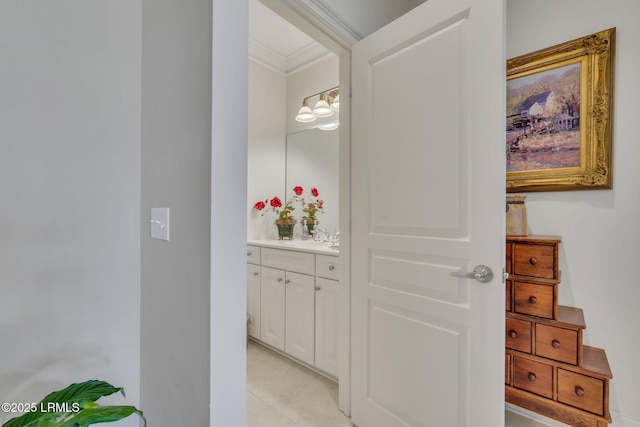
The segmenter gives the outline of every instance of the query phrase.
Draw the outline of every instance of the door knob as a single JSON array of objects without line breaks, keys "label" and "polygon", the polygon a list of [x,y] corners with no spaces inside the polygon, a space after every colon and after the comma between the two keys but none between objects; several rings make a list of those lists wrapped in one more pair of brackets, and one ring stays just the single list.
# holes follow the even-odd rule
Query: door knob
[{"label": "door knob", "polygon": [[451,272],[449,276],[460,278],[465,278],[474,279],[481,283],[488,283],[493,279],[493,275],[492,270],[488,266],[484,265],[477,265],[472,272],[464,272],[460,271],[456,272]]}]

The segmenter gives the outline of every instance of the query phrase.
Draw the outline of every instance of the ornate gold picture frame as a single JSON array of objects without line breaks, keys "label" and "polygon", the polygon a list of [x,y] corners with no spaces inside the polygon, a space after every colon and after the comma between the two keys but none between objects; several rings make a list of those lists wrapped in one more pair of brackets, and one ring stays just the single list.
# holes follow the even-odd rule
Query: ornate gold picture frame
[{"label": "ornate gold picture frame", "polygon": [[612,182],[611,160],[612,152],[613,73],[613,59],[615,52],[615,27],[555,46],[507,60],[507,105],[506,122],[507,192],[550,191],[611,188]]}]

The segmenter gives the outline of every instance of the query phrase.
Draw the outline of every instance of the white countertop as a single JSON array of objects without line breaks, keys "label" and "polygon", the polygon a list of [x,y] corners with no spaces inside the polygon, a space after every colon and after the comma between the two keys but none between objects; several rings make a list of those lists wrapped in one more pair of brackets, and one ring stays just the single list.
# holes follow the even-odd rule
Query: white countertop
[{"label": "white countertop", "polygon": [[297,251],[338,256],[339,254],[339,249],[330,247],[330,243],[326,242],[316,242],[312,240],[248,240],[246,244],[256,246]]}]

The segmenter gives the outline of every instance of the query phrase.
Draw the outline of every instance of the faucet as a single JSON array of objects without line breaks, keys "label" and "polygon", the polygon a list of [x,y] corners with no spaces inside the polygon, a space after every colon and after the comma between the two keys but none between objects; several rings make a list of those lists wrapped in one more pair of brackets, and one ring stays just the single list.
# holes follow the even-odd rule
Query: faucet
[{"label": "faucet", "polygon": [[[321,242],[319,241],[327,242],[331,240],[331,237],[326,230],[323,230],[319,228],[314,228],[314,241]],[[320,233],[322,233],[322,238],[320,237]]]},{"label": "faucet", "polygon": [[332,246],[339,246],[340,240],[340,232],[338,231],[332,236],[331,236],[329,240]]}]

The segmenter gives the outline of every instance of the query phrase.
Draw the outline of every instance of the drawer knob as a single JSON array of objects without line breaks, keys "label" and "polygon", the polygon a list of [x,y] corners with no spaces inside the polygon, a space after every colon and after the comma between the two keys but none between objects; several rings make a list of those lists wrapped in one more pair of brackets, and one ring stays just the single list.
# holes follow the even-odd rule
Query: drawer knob
[{"label": "drawer knob", "polygon": [[315,289],[316,291],[320,291],[321,290],[321,286],[316,286]]},{"label": "drawer knob", "polygon": [[335,266],[333,265],[331,265],[327,268],[331,271],[333,271],[335,268]]},{"label": "drawer knob", "polygon": [[252,254],[252,252],[248,251],[247,254],[247,256],[251,256]]},{"label": "drawer knob", "polygon": [[559,349],[560,347],[561,346],[559,341],[555,339],[551,342],[552,347],[556,349]]},{"label": "drawer knob", "polygon": [[537,298],[534,296],[530,296],[528,300],[529,302],[529,303],[533,304],[537,303]]},{"label": "drawer knob", "polygon": [[532,256],[529,260],[529,263],[532,265],[536,265],[538,262],[537,258],[533,257]]},{"label": "drawer knob", "polygon": [[583,397],[585,394],[583,387],[577,386],[575,388],[575,394],[580,397]]},{"label": "drawer knob", "polygon": [[277,279],[278,282],[282,282],[283,280],[284,279],[280,277],[278,278]]},{"label": "drawer knob", "polygon": [[510,330],[508,333],[508,335],[512,338],[516,338],[517,336],[517,334],[515,330]]},{"label": "drawer knob", "polygon": [[536,377],[535,373],[529,372],[528,377],[528,379],[532,382],[536,381]]},{"label": "drawer knob", "polygon": [[290,282],[290,281],[288,278],[286,281],[285,279],[285,284],[291,283]]},{"label": "drawer knob", "polygon": [[253,275],[254,276],[258,276],[259,273],[258,272],[254,272]]}]

